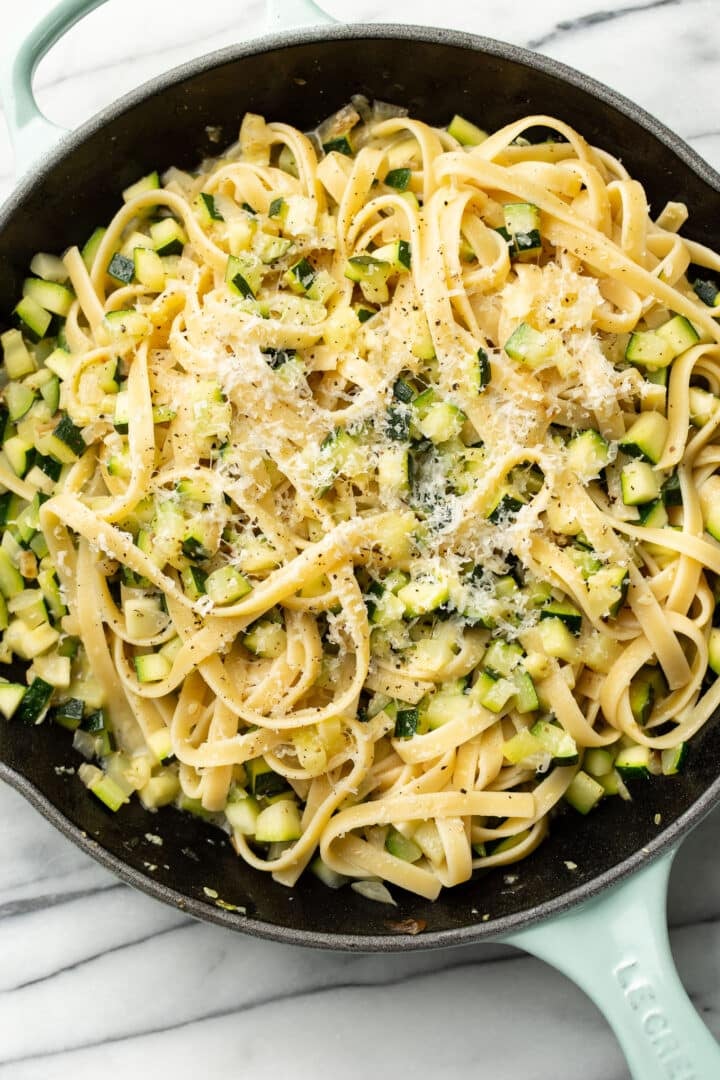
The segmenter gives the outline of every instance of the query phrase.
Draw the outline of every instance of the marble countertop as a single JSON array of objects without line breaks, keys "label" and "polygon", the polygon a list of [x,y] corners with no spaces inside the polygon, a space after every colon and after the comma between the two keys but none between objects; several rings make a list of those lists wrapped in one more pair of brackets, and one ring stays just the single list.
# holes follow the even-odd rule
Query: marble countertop
[{"label": "marble countertop", "polygon": [[[566,979],[538,962],[500,945],[390,956],[334,955],[245,938],[194,921],[126,887],[66,841],[11,789],[0,786],[0,1080],[82,1079],[108,1073],[146,1078],[189,1069],[202,1078],[254,1073],[308,1080],[322,1073],[350,1080],[411,1074],[419,1080],[464,1080],[471,1075],[494,1080],[622,1080],[629,1075],[613,1035],[591,1002]],[[630,97],[673,128],[720,169],[720,24],[717,0],[547,0],[543,3],[443,0],[442,23],[534,48],[596,77]],[[199,6],[184,0],[126,0],[107,4],[71,32],[41,64],[36,78],[39,100],[52,119],[73,127],[122,93],[182,61],[261,32],[263,1],[212,0]],[[685,842],[672,874],[669,910],[672,945],[684,983],[711,1028],[720,1035],[720,809]],[[438,5],[427,0],[328,0],[327,9],[338,18],[432,24],[438,20]],[[3,35],[9,39],[51,6],[48,0],[26,0],[3,9]],[[0,197],[12,187],[12,155],[5,130],[0,131]]]}]

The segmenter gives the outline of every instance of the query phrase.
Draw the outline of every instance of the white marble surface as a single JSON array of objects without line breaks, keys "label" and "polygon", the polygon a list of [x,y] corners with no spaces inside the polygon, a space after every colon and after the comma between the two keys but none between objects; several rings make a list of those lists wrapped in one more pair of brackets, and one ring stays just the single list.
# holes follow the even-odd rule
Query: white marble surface
[{"label": "white marble surface", "polygon": [[[596,1009],[568,981],[538,962],[500,946],[378,957],[331,955],[244,938],[193,921],[125,887],[63,839],[14,792],[0,784],[0,1080],[46,1080],[117,1075],[154,1078],[174,1069],[206,1080],[227,1075],[264,1075],[305,1080],[322,1073],[354,1080],[370,1076],[444,1080],[472,1076],[488,1080],[619,1080],[628,1076],[617,1043]],[[546,0],[542,2],[393,0],[329,0],[327,7],[336,17],[433,24],[441,9],[443,24],[533,47],[597,77],[631,97],[674,128],[714,165],[720,168],[720,3],[716,0]],[[263,16],[262,0],[240,4],[235,0],[126,0],[109,3],[72,31],[40,66],[37,77],[39,99],[53,120],[74,126],[130,88],[184,60],[260,32]],[[720,1035],[720,809],[687,840],[673,871],[669,909],[673,947],[685,985],[715,1033]],[[3,37],[10,39],[51,4],[47,0],[3,0]],[[12,186],[12,156],[4,129],[0,134],[0,195]]]}]

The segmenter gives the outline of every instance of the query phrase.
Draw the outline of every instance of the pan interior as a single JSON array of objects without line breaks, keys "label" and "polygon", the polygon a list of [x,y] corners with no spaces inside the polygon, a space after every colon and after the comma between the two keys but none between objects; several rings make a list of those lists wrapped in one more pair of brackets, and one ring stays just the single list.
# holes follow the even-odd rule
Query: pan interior
[{"label": "pan interior", "polygon": [[[577,76],[573,86],[547,62],[536,68],[509,46],[484,53],[469,47],[473,39],[412,29],[365,28],[327,32],[311,41],[306,33],[288,44],[266,50],[237,49],[159,81],[145,98],[141,91],[86,126],[61,160],[22,187],[0,220],[0,312],[12,309],[31,256],[38,250],[57,251],[83,240],[115,212],[122,188],[154,168],[191,167],[235,138],[241,117],[247,110],[309,130],[357,93],[406,106],[415,117],[445,125],[456,111],[491,130],[527,114],[555,115],[578,129],[588,140],[613,151],[646,187],[654,214],[669,200],[686,201],[692,211],[686,234],[718,250],[720,242],[717,188],[654,133]],[[443,942],[493,932],[560,904],[575,890],[593,891],[599,878],[622,872],[622,863],[672,834],[672,826],[689,812],[696,818],[714,799],[720,767],[720,729],[712,721],[694,742],[688,766],[681,776],[634,783],[632,805],[611,798],[585,820],[569,811],[556,819],[549,838],[528,860],[441,895],[435,904],[397,893],[398,909],[373,903],[346,889],[333,893],[307,874],[293,891],[240,863],[220,832],[198,820],[169,808],[151,816],[136,802],[112,816],[66,770],[80,764],[66,732],[49,726],[0,725],[0,761],[39,792],[26,791],[63,828],[84,831],[91,849],[98,845],[129,880],[199,914],[242,929],[319,944],[377,948],[394,947],[398,919],[424,920],[428,929],[417,940]]]}]

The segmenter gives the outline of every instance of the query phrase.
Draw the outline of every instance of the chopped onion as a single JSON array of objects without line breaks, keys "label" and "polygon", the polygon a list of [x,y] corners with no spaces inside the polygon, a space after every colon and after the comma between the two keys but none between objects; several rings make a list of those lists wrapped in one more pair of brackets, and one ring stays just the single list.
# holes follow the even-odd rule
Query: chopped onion
[{"label": "chopped onion", "polygon": [[384,884],[378,879],[366,879],[353,882],[351,886],[352,889],[367,899],[377,902],[397,906],[396,902]]}]

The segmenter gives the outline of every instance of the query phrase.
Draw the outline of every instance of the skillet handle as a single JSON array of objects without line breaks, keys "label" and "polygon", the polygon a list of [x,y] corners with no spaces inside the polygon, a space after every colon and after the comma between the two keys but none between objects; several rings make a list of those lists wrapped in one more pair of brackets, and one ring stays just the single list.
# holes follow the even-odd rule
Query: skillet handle
[{"label": "skillet handle", "polygon": [[503,938],[505,942],[538,956],[568,976],[589,995],[606,1017],[621,1044],[634,1080],[658,1080],[659,1076],[684,1080],[716,1080],[720,1075],[720,1048],[695,1010],[682,985],[671,954],[666,919],[667,885],[674,849],[606,893],[570,912]]},{"label": "skillet handle", "polygon": [[61,0],[35,27],[30,30],[16,49],[14,55],[3,63],[0,81],[0,93],[15,154],[17,171],[24,174],[38,157],[47,152],[65,135],[65,129],[49,121],[39,110],[33,93],[32,82],[35,69],[42,58],[63,35],[86,14],[101,4],[105,0]]},{"label": "skillet handle", "polygon": [[[16,159],[17,172],[24,174],[41,155],[48,153],[67,131],[48,120],[39,109],[33,92],[32,81],[35,70],[41,59],[64,34],[84,16],[106,0],[61,0],[23,39],[13,54],[2,63],[0,73],[0,96],[5,112]],[[307,24],[331,23],[336,21],[319,8],[312,0],[267,0],[266,24],[268,30],[283,30]]]},{"label": "skillet handle", "polygon": [[308,25],[332,24],[338,21],[322,9],[312,0],[267,0],[265,21],[267,31],[278,31]]}]

